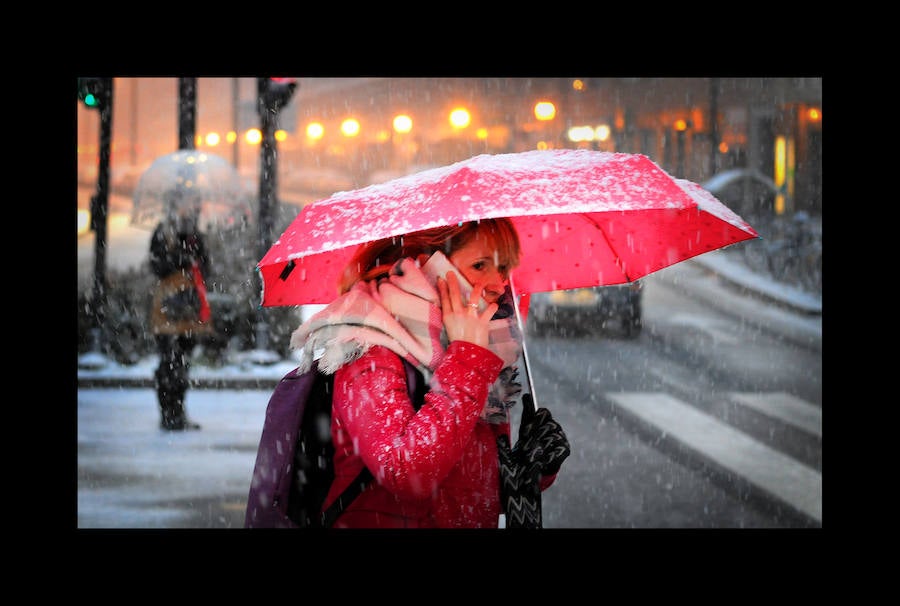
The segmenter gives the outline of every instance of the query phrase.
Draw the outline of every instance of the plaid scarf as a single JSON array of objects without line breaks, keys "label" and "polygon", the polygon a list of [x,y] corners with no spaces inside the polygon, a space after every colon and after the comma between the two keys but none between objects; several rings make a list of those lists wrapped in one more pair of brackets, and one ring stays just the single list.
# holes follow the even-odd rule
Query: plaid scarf
[{"label": "plaid scarf", "polygon": [[[430,282],[413,259],[407,258],[396,263],[386,278],[359,283],[306,321],[291,336],[291,347],[300,353],[299,373],[304,373],[318,356],[320,372],[331,375],[341,366],[360,357],[373,345],[382,345],[419,368],[428,380],[442,359],[448,343],[443,325],[439,294],[435,284]],[[521,334],[515,321],[512,298],[507,291],[500,303],[500,308],[490,323],[489,348],[504,361],[504,369],[491,389],[483,417],[491,422],[508,422],[507,409],[513,405],[522,388],[516,381],[517,371],[514,365],[521,351]]]}]

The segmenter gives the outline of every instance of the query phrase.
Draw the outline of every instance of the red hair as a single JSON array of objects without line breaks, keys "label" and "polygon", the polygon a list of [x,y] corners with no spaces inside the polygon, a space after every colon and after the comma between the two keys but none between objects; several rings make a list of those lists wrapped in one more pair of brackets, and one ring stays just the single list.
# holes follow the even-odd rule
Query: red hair
[{"label": "red hair", "polygon": [[358,280],[367,281],[387,274],[392,266],[399,260],[406,257],[416,258],[420,255],[430,255],[438,250],[443,251],[448,257],[477,237],[483,237],[493,245],[497,255],[497,265],[512,269],[518,265],[521,251],[518,235],[511,221],[505,218],[466,222],[456,225],[429,229],[374,241],[361,245],[345,268],[339,283],[340,294],[347,293]]}]

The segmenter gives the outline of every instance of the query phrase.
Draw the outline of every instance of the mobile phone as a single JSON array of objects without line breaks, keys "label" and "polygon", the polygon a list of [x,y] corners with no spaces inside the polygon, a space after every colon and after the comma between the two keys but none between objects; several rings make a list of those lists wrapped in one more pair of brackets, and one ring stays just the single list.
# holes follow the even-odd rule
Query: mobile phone
[{"label": "mobile phone", "polygon": [[[462,274],[449,260],[444,253],[440,251],[435,251],[422,268],[423,274],[435,285],[438,276],[446,279],[448,272],[452,272],[456,274],[459,282],[461,295],[465,301],[468,301],[473,287]],[[487,307],[487,302],[481,297],[479,297],[478,306],[478,311],[481,312]]]}]

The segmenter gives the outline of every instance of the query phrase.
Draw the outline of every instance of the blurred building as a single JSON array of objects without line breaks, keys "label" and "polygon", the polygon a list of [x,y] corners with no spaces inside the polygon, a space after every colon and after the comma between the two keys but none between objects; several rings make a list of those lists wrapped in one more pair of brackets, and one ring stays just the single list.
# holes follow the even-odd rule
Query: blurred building
[{"label": "blurred building", "polygon": [[[279,191],[305,190],[315,197],[483,154],[555,148],[584,148],[645,154],[674,176],[702,182],[720,171],[737,167],[753,168],[772,178],[783,192],[772,209],[777,214],[801,210],[822,214],[822,78],[493,78],[298,78],[299,88],[279,116],[278,169]],[[134,178],[156,157],[178,148],[177,78],[116,78],[111,166],[113,187]],[[259,149],[246,132],[259,126],[255,78],[198,78],[197,146],[230,159],[251,184],[258,174]],[[80,107],[78,115],[79,179],[89,184],[96,161],[97,113]]]}]

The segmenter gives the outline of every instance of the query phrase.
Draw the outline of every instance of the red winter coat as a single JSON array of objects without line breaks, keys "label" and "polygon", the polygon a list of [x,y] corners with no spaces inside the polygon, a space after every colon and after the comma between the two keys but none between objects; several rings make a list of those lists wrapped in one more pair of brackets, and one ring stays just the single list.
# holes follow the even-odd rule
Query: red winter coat
[{"label": "red winter coat", "polygon": [[[509,435],[509,424],[490,424],[480,418],[490,385],[497,379],[502,366],[502,360],[487,349],[467,342],[453,341],[432,378],[424,405],[416,413],[408,395],[405,369],[399,357],[384,347],[374,346],[359,359],[340,368],[335,374],[331,433],[335,446],[335,480],[324,503],[327,507],[361,471],[363,464],[367,465],[376,478],[336,521],[335,527],[390,528],[496,528],[501,510],[499,494],[499,469],[496,438],[501,431]],[[542,490],[552,484],[554,477],[542,478]]]}]

